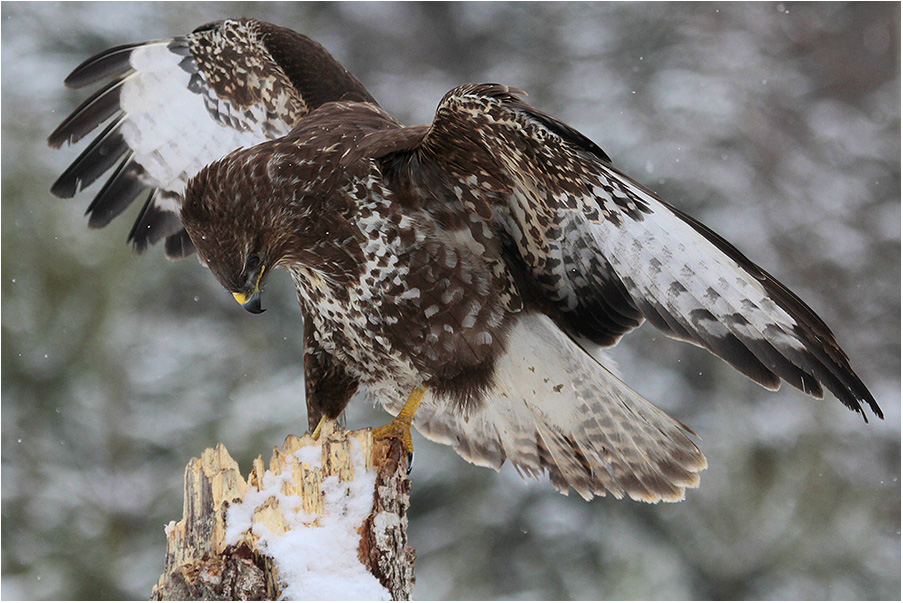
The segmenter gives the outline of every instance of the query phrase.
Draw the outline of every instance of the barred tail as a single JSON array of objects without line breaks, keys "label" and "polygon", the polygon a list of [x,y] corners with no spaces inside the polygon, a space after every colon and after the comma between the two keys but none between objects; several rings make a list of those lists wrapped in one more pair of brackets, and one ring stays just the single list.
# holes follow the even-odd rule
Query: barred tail
[{"label": "barred tail", "polygon": [[698,486],[698,472],[707,467],[705,458],[688,436],[688,430],[626,386],[608,369],[580,348],[545,315],[525,313],[518,318],[510,333],[507,352],[497,362],[494,383],[481,406],[466,416],[450,401],[428,395],[415,418],[415,425],[427,438],[451,445],[462,457],[473,463],[498,469],[509,459],[522,475],[537,476],[547,471],[554,486],[566,494],[570,487],[586,499],[611,493],[619,499],[625,494],[636,500],[650,502],[683,500],[685,488]]}]

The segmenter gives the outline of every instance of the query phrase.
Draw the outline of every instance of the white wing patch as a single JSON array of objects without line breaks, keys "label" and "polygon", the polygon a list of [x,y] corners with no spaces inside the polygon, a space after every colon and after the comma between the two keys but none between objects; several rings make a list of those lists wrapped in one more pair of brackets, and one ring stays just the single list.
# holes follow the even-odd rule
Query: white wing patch
[{"label": "white wing patch", "polygon": [[[205,104],[205,96],[188,90],[192,76],[179,65],[184,58],[172,52],[165,44],[151,44],[134,49],[130,60],[135,71],[124,81],[120,103],[125,116],[122,128],[123,137],[135,154],[133,160],[146,170],[141,177],[147,186],[182,194],[188,179],[206,165],[222,157],[236,148],[252,146],[267,139],[263,126],[264,120],[260,118],[258,127],[237,130],[213,119]],[[291,127],[283,122],[276,134],[285,135]],[[220,100],[221,105],[231,107],[228,101]]]},{"label": "white wing patch", "polygon": [[[54,147],[77,141],[105,122],[109,124],[52,186],[54,194],[68,199],[112,169],[112,174],[88,208],[90,227],[103,227],[123,211],[146,189],[151,190],[129,236],[138,252],[165,237],[167,256],[174,258],[193,253],[193,247],[180,222],[179,209],[186,184],[201,168],[238,148],[247,147],[289,133],[307,111],[303,98],[271,55],[262,38],[275,27],[251,20],[227,20],[200,28],[187,36],[112,48],[83,62],[66,78],[67,85],[78,88],[107,80],[108,84],[90,97],[51,134],[47,142]],[[283,32],[283,43],[294,44],[301,40]]]},{"label": "white wing patch", "polygon": [[[770,298],[762,285],[745,270],[718,250],[713,245],[656,199],[637,189],[652,210],[637,221],[626,219],[620,227],[607,220],[585,224],[595,246],[608,260],[635,299],[650,299],[670,310],[674,318],[693,331],[722,338],[730,333],[746,338],[775,339],[774,343],[803,349],[800,343],[785,332],[796,326],[796,321]],[[748,322],[738,322],[733,318],[740,313]],[[712,314],[696,313],[698,309],[704,309]]]},{"label": "white wing patch", "polygon": [[[502,196],[483,200],[494,204],[495,219],[511,238],[529,274],[561,312],[567,328],[601,345],[612,345],[646,318],[669,335],[704,347],[768,389],[777,389],[782,379],[813,397],[823,397],[823,386],[833,392],[846,407],[861,413],[864,401],[879,418],[880,408],[854,371],[825,323],[798,297],[705,226],[684,215],[613,167],[604,151],[576,130],[530,107],[502,85],[467,85],[449,92],[441,103],[426,142],[435,152],[467,144],[459,129],[478,130],[482,143],[466,147],[471,156],[471,173],[484,164],[501,168]],[[471,174],[453,164],[444,165],[456,185]]]}]

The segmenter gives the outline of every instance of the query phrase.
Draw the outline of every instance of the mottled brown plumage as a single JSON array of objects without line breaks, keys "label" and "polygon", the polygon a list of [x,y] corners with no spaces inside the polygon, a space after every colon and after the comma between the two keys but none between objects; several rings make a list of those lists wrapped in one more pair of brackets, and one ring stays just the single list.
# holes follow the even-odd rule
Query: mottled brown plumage
[{"label": "mottled brown plumage", "polygon": [[[818,398],[824,386],[854,411],[882,413],[824,324],[802,301],[722,239],[613,167],[606,153],[579,132],[526,104],[514,89],[494,84],[461,86],[446,94],[429,126],[404,127],[382,109],[331,57],[306,63],[271,36],[264,55],[246,31],[268,31],[262,24],[220,25],[198,31],[188,84],[221,127],[240,129],[246,116],[225,116],[221,107],[256,106],[293,116],[293,129],[261,128],[263,142],[241,146],[187,179],[180,223],[200,257],[226,289],[251,311],[260,312],[260,293],[274,268],[287,268],[295,284],[304,317],[306,394],[311,428],[323,417],[338,418],[354,392],[362,389],[395,414],[412,391],[427,388],[413,424],[428,437],[448,444],[471,462],[499,468],[507,459],[526,475],[548,474],[555,487],[590,497],[607,493],[650,501],[680,499],[707,463],[683,427],[624,385],[600,357],[588,354],[575,338],[610,346],[647,318],[667,334],[707,348],[762,385],[776,389],[782,380]],[[272,84],[255,90],[247,72],[264,73]]]},{"label": "mottled brown plumage", "polygon": [[164,40],[120,46],[101,53],[79,65],[65,81],[68,87],[78,88],[111,78],[111,82],[87,100],[48,137],[52,147],[76,142],[111,117],[109,125],[53,185],[52,192],[61,197],[72,197],[118,163],[116,170],[88,208],[90,226],[101,228],[127,208],[141,192],[149,189],[147,200],[128,238],[138,252],[165,238],[167,255],[177,259],[194,251],[178,220],[179,203],[186,183],[201,167],[234,149],[287,134],[308,112],[326,102],[343,99],[376,103],[360,82],[316,42],[293,31],[251,19],[217,21],[200,27],[188,35]]}]

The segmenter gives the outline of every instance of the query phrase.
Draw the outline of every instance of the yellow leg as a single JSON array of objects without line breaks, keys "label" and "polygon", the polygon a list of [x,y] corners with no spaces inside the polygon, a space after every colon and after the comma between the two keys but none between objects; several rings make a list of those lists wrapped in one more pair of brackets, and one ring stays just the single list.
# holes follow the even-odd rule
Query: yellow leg
[{"label": "yellow leg", "polygon": [[323,415],[320,420],[317,426],[312,433],[311,436],[314,441],[318,440],[321,434],[324,424],[328,421],[327,416]]},{"label": "yellow leg", "polygon": [[411,426],[416,412],[427,390],[425,387],[418,387],[413,390],[396,418],[388,424],[374,429],[373,432],[374,439],[399,438],[403,443],[408,454],[413,454],[413,447],[411,435]]}]

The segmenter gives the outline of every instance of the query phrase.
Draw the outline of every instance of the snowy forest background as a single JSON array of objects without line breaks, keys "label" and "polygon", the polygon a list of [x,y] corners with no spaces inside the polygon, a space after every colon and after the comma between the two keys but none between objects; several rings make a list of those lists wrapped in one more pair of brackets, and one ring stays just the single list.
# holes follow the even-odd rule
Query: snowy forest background
[{"label": "snowy forest background", "polygon": [[[137,208],[102,231],[89,231],[82,215],[93,194],[65,201],[51,197],[49,186],[81,149],[50,150],[45,137],[89,92],[65,90],[61,81],[82,59],[114,45],[187,33],[204,22],[227,17],[259,17],[316,38],[359,77],[387,110],[406,124],[427,123],[444,92],[461,83],[495,81],[526,89],[532,104],[572,125],[598,143],[622,169],[717,231],[805,299],[828,322],[887,415],[866,425],[832,398],[815,401],[788,387],[768,393],[700,349],[663,339],[647,325],[613,350],[628,384],[696,431],[710,467],[684,503],[653,506],[609,498],[587,502],[555,493],[546,481],[522,482],[509,466],[499,474],[467,464],[451,450],[416,437],[409,539],[417,551],[417,599],[772,599],[898,599],[900,589],[900,4],[540,4],[2,3],[2,594],[4,599],[144,599],[162,570],[165,522],[181,517],[182,470],[188,459],[221,441],[248,471],[252,458],[306,428],[301,361],[301,320],[288,278],[278,274],[267,293],[268,313],[258,318],[243,312],[194,259],[170,264],[158,248],[136,257],[124,243]],[[382,424],[389,416],[356,399],[346,415],[350,428]]]}]

